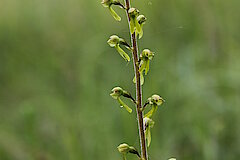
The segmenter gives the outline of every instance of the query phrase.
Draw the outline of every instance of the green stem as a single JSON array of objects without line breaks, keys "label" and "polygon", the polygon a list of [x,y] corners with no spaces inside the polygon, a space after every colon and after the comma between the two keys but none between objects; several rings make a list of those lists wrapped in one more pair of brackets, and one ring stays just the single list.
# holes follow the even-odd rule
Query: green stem
[{"label": "green stem", "polygon": [[127,154],[123,154],[123,160],[127,160],[126,155]]}]

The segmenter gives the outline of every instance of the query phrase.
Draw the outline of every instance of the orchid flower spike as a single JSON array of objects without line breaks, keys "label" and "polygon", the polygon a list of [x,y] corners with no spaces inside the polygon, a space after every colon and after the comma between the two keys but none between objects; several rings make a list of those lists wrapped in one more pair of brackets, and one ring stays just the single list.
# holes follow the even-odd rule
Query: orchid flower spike
[{"label": "orchid flower spike", "polygon": [[139,36],[139,39],[141,39],[143,35],[143,23],[144,25],[147,19],[144,15],[139,15],[137,18],[137,20],[140,26],[140,32],[138,32]]},{"label": "orchid flower spike", "polygon": [[126,91],[119,87],[114,87],[116,88],[113,88],[111,93],[110,95],[112,98],[117,100],[120,105],[120,107],[122,107],[126,109],[129,113],[132,113],[132,109],[119,98],[122,96],[123,96],[128,98],[132,96]]},{"label": "orchid flower spike", "polygon": [[115,48],[123,59],[128,62],[130,61],[130,57],[128,55],[120,46],[120,45],[124,45],[127,49],[131,50],[131,48],[128,44],[124,39],[120,38],[116,35],[112,35],[107,42],[110,46],[111,47],[115,47]]},{"label": "orchid flower spike", "polygon": [[102,2],[101,2],[104,7],[108,8],[111,14],[114,18],[115,20],[120,21],[121,21],[121,17],[112,9],[112,5],[117,5],[121,7],[121,8],[125,8],[124,7],[119,1],[120,0],[102,0]]},{"label": "orchid flower spike", "polygon": [[164,102],[166,101],[161,97],[158,95],[152,95],[152,96],[148,98],[148,102],[152,107],[152,109],[145,115],[144,116],[144,117],[148,117],[148,118],[152,117],[155,112],[157,111],[158,107],[158,106],[162,105],[163,101]]},{"label": "orchid flower spike", "polygon": [[149,148],[151,141],[151,128],[153,128],[155,122],[151,119],[147,117],[144,117],[143,122],[144,122],[144,126],[145,138],[147,141],[147,145]]}]

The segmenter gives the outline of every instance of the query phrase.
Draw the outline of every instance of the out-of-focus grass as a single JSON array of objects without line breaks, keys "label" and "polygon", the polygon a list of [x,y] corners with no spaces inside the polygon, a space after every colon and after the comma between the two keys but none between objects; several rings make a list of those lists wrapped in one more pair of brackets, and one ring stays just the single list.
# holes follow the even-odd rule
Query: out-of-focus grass
[{"label": "out-of-focus grass", "polygon": [[[122,17],[122,23],[115,22],[106,9],[101,6],[100,1],[64,0],[1,0],[0,5],[0,160],[25,160],[29,159],[46,160],[56,159],[60,160],[73,159],[121,159],[115,147],[123,141],[138,147],[138,140],[135,114],[130,115],[119,108],[109,95],[111,88],[120,85],[134,94],[132,63],[126,64],[112,48],[108,47],[106,41],[111,34],[117,34],[128,40],[128,31],[124,12],[116,8]],[[178,1],[160,0],[142,1],[133,2],[148,19],[144,29],[144,36],[139,43],[140,50],[148,48],[156,52],[155,57],[151,64],[149,74],[143,87],[144,93],[144,100],[154,93],[158,93],[165,98],[166,102],[154,118],[156,122],[152,135],[152,142],[149,153],[151,159],[159,159],[164,160],[172,156],[186,160],[236,160],[240,155],[240,117],[240,81],[239,10],[240,1],[236,0],[222,1],[216,0]]]}]

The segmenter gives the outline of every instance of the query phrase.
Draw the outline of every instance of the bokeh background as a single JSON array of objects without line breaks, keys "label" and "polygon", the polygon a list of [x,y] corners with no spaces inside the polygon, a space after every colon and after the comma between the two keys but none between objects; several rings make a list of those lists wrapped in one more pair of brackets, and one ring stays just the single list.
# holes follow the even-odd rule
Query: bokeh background
[{"label": "bokeh background", "polygon": [[[122,159],[116,148],[121,142],[126,142],[139,148],[137,125],[135,112],[130,115],[118,105],[109,95],[111,89],[115,86],[120,86],[134,94],[135,88],[132,82],[133,74],[132,62],[126,64],[116,51],[108,46],[106,42],[110,35],[117,34],[129,41],[129,34],[125,14],[121,9],[115,8],[122,18],[122,23],[117,22],[112,18],[107,9],[101,6],[100,1],[92,0],[0,0],[0,160],[113,160]],[[156,123],[152,131],[152,141],[149,151],[150,160],[165,160],[171,157],[176,157],[180,160],[237,160],[240,156],[240,39],[239,29],[240,25],[239,12],[240,0],[139,0],[131,2],[149,19],[144,27],[144,36],[139,43],[139,49],[149,48],[155,52],[155,56],[150,66],[150,72],[145,79],[143,101],[156,92],[166,99],[166,103],[160,108],[154,118]],[[132,160],[136,158],[130,155],[128,159]]]}]

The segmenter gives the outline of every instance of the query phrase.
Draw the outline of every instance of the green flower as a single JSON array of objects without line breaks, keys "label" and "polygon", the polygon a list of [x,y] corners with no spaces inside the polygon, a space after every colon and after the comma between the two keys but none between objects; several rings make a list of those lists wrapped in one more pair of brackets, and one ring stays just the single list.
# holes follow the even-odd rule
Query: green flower
[{"label": "green flower", "polygon": [[117,87],[113,88],[111,93],[110,95],[112,98],[117,100],[120,105],[120,107],[122,107],[126,109],[129,113],[132,113],[132,109],[123,102],[120,97],[123,96],[128,98],[132,96],[128,93],[128,92],[124,90],[120,87]]},{"label": "green flower", "polygon": [[111,47],[115,47],[115,48],[118,52],[123,59],[124,57],[124,60],[129,61],[130,61],[130,57],[128,55],[120,46],[121,45],[123,45],[128,49],[132,48],[128,45],[128,44],[124,39],[120,38],[116,35],[112,35],[107,42],[110,46]]},{"label": "green flower", "polygon": [[155,122],[151,119],[147,117],[144,117],[143,122],[144,120],[144,126],[145,138],[147,141],[147,145],[149,148],[151,141],[151,128],[153,128]]},{"label": "green flower", "polygon": [[143,15],[139,15],[137,18],[137,20],[140,26],[140,31],[138,32],[139,36],[139,39],[142,38],[143,34],[143,24],[145,24],[146,20],[147,20],[145,16]]},{"label": "green flower", "polygon": [[128,11],[130,18],[130,31],[132,35],[135,31],[135,29],[137,33],[140,33],[141,29],[140,25],[137,20],[137,18],[139,15],[139,10],[138,10],[135,8],[130,8]]},{"label": "green flower", "polygon": [[154,53],[152,52],[148,49],[144,49],[140,55],[140,61],[141,59],[140,63],[140,67],[139,72],[142,73],[145,69],[145,74],[146,76],[149,70],[149,67],[150,59],[151,61],[154,56]]},{"label": "green flower", "polygon": [[108,8],[111,14],[114,18],[115,20],[120,21],[121,21],[121,17],[112,9],[112,5],[117,5],[123,8],[125,7],[117,0],[102,0],[102,2],[101,2],[104,7]]},{"label": "green flower", "polygon": [[[144,80],[143,71],[145,71],[145,74],[146,76],[149,70],[149,67],[150,59],[151,61],[154,56],[154,53],[152,52],[148,49],[144,49],[140,55],[140,66],[139,70],[140,74],[140,81],[142,86],[144,84]],[[133,82],[136,83],[136,77],[134,77]]]},{"label": "green flower", "polygon": [[158,107],[158,106],[162,105],[163,101],[164,102],[166,101],[161,97],[158,95],[153,95],[149,98],[148,99],[148,105],[149,103],[152,107],[152,109],[143,117],[148,117],[148,118],[152,117],[155,112],[157,111]]}]

